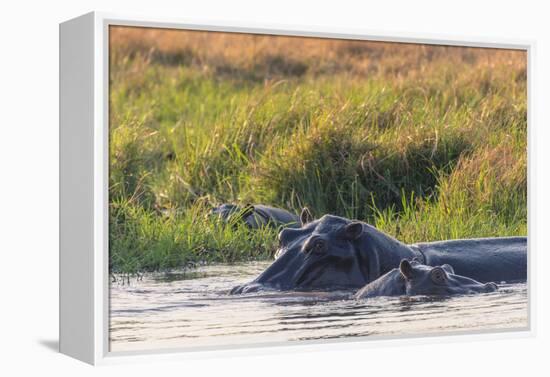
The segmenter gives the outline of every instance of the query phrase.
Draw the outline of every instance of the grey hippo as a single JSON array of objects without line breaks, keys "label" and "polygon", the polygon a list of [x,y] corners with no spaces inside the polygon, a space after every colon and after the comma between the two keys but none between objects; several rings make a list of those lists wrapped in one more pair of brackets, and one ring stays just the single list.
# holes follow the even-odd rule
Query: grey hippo
[{"label": "grey hippo", "polygon": [[292,228],[293,227],[300,227],[300,221],[298,216],[286,210],[265,205],[257,204],[254,205],[248,204],[244,206],[240,206],[233,204],[222,204],[212,210],[212,214],[218,216],[226,222],[233,223],[240,221],[244,222],[250,229],[257,229],[267,225],[275,227],[279,227],[283,226]]},{"label": "grey hippo", "polygon": [[527,280],[527,237],[510,237],[452,240],[407,245],[365,223],[331,215],[325,215],[317,220],[312,220],[308,211],[303,211],[301,218],[301,228],[285,228],[279,234],[279,243],[278,258],[252,282],[232,288],[231,293],[236,294],[266,290],[298,290],[302,291],[325,290],[357,290],[399,266],[401,260],[417,258],[421,263],[429,266],[452,265],[457,274],[483,282],[518,282]]},{"label": "grey hippo", "polygon": [[424,265],[416,260],[409,261],[404,258],[400,263],[399,267],[391,270],[374,281],[368,284],[357,292],[354,297],[357,299],[369,298],[381,296],[400,296],[404,295],[411,296],[418,295],[441,296],[446,296],[463,294],[486,293],[497,291],[498,287],[494,282],[483,283],[467,277],[455,274],[454,269],[448,264],[444,264],[440,266],[430,266]]}]

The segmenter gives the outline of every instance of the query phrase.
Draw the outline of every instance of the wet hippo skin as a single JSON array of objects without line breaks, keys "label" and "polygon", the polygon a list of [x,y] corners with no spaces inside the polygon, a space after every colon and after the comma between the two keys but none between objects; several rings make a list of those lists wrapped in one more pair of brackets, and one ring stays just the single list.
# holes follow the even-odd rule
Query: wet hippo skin
[{"label": "wet hippo skin", "polygon": [[225,221],[230,222],[243,221],[246,225],[252,229],[256,229],[266,225],[276,227],[284,226],[287,227],[300,227],[300,222],[298,216],[286,210],[269,206],[259,204],[253,205],[240,206],[232,204],[222,204],[212,210],[212,214],[218,216]]},{"label": "wet hippo skin", "polygon": [[309,215],[302,213],[302,226],[296,229],[286,228],[280,232],[278,258],[262,273],[250,283],[232,288],[232,294],[252,292],[265,289],[286,290],[348,290],[359,289],[400,265],[401,260],[415,258],[423,264],[431,266],[451,264],[457,274],[483,282],[505,282],[525,281],[527,277],[527,237],[493,238],[445,241],[407,245],[365,223],[331,215],[326,215],[317,220],[311,220]]},{"label": "wet hippo skin", "polygon": [[462,294],[487,293],[496,291],[498,287],[495,283],[491,282],[487,283],[482,283],[467,277],[455,274],[451,265],[447,264],[433,267],[421,264],[415,260],[411,261],[405,259],[400,262],[400,267],[393,269],[384,275],[359,290],[354,297],[357,299],[369,298],[381,296],[421,295],[438,296],[446,296]]},{"label": "wet hippo skin", "polygon": [[467,239],[443,241],[427,243],[419,243],[411,246],[419,249],[425,257],[424,263],[433,266],[446,263],[452,265],[457,274],[464,275],[484,282],[491,281],[499,282],[501,281],[512,282],[525,281],[527,277],[527,237],[501,237],[497,238]]}]

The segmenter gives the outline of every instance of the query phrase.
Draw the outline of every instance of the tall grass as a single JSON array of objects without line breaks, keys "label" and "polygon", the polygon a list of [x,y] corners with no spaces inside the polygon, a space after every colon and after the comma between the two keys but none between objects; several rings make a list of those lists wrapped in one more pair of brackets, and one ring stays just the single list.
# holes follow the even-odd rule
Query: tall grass
[{"label": "tall grass", "polygon": [[527,226],[526,151],[526,53],[516,51],[248,35],[130,28],[111,28],[110,110],[110,249],[112,270],[127,272],[173,268],[204,261],[230,262],[269,257],[276,247],[276,230],[268,229],[252,232],[240,225],[227,226],[205,215],[213,205],[225,202],[269,204],[297,212],[306,205],[318,216],[329,213],[365,220],[407,242],[466,237],[525,235]]}]

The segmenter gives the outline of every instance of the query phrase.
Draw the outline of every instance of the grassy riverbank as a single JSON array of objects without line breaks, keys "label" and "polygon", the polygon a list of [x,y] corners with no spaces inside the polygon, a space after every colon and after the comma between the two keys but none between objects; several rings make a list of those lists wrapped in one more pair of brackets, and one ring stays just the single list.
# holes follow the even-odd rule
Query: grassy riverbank
[{"label": "grassy riverbank", "polygon": [[527,230],[526,144],[527,140],[526,57],[523,52],[309,39],[285,38],[129,29],[112,29],[110,108],[110,259],[113,272],[132,272],[180,267],[203,261],[229,262],[270,257],[276,248],[276,231],[267,229],[250,233],[245,227],[227,227],[206,215],[212,206],[225,202],[270,204],[297,212],[306,205],[317,215],[329,213],[365,220],[406,242],[466,237],[525,235]]}]

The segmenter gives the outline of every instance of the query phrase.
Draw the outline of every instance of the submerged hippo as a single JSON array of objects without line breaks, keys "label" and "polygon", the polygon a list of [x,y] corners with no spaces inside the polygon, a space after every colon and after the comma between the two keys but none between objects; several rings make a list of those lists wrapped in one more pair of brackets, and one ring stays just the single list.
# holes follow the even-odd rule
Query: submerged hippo
[{"label": "submerged hippo", "polygon": [[495,281],[525,281],[527,277],[527,237],[492,238],[456,240],[408,245],[401,242],[365,223],[327,214],[318,220],[312,220],[308,214],[303,213],[301,217],[302,228],[295,229],[285,228],[279,234],[279,257],[262,273],[253,282],[232,288],[232,294],[252,292],[264,289],[291,290],[346,290],[359,289],[400,265],[400,260],[417,258],[422,264],[433,266],[451,264],[458,275],[467,276],[482,282]]},{"label": "submerged hippo", "polygon": [[496,284],[492,282],[486,283],[481,283],[473,279],[463,276],[455,274],[454,269],[448,264],[433,267],[421,264],[416,260],[410,261],[403,259],[400,263],[399,267],[391,270],[374,281],[368,284],[357,292],[354,297],[358,299],[382,296],[420,295],[441,296],[447,296],[461,294],[488,293],[496,291],[498,288]]},{"label": "submerged hippo", "polygon": [[259,204],[255,205],[247,205],[243,207],[232,204],[223,204],[212,210],[212,214],[216,215],[225,221],[232,222],[242,221],[252,229],[257,229],[267,225],[275,227],[283,226],[288,227],[300,227],[300,221],[297,215],[293,214],[286,210]]}]

